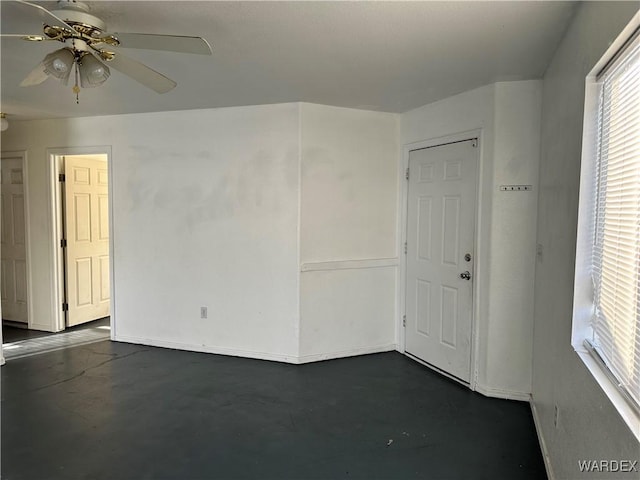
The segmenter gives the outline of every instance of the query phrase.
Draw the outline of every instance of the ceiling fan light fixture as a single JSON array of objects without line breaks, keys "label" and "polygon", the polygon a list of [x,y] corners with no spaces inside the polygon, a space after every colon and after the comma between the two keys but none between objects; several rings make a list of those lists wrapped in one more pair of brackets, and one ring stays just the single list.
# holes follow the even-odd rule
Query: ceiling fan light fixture
[{"label": "ceiling fan light fixture", "polygon": [[100,86],[109,78],[110,74],[109,68],[90,53],[87,53],[82,56],[78,62],[78,66],[80,79],[81,88],[87,88]]},{"label": "ceiling fan light fixture", "polygon": [[43,61],[44,69],[45,73],[50,76],[56,78],[66,85],[75,61],[75,56],[72,50],[68,48],[62,48],[51,53],[46,56]]}]

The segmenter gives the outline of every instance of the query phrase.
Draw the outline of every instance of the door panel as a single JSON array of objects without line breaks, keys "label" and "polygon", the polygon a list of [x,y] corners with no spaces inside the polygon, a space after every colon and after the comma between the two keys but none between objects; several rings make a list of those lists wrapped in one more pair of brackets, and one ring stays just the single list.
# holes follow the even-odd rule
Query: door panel
[{"label": "door panel", "polygon": [[22,159],[18,158],[6,158],[1,160],[1,208],[2,222],[1,245],[2,313],[3,319],[27,323],[27,281],[26,258],[26,230]]},{"label": "door panel", "polygon": [[[476,184],[476,141],[468,141],[411,151],[409,158],[410,175],[408,199],[407,247],[406,352],[466,382],[470,382],[470,359],[473,280],[461,279],[460,274],[466,271],[473,272]],[[470,261],[465,260],[465,253],[472,256]]]},{"label": "door panel", "polygon": [[65,224],[67,243],[66,253],[67,277],[66,281],[68,310],[67,315],[67,326],[72,326],[109,316],[109,236],[107,179],[106,161],[93,158],[68,156],[65,160],[66,179],[64,188]]}]

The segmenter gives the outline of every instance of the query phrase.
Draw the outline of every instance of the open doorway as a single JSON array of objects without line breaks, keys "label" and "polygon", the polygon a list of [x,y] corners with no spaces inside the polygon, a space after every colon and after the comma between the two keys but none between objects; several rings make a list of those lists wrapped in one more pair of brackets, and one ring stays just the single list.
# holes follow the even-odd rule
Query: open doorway
[{"label": "open doorway", "polygon": [[57,348],[107,339],[111,336],[111,262],[109,180],[109,148],[49,150],[51,182],[52,244],[54,249],[52,275],[54,280],[51,290],[55,297],[51,319],[51,325],[33,329],[30,323],[21,331],[14,328],[6,335],[3,327],[3,345],[7,359],[11,358],[10,353],[29,353],[32,347],[46,351]]},{"label": "open doorway", "polygon": [[3,153],[1,158],[0,181],[0,216],[1,220],[0,231],[0,243],[1,259],[0,282],[2,323],[18,328],[27,329],[29,322],[29,302],[28,261],[27,220],[28,211],[26,207],[25,176],[25,153]]}]

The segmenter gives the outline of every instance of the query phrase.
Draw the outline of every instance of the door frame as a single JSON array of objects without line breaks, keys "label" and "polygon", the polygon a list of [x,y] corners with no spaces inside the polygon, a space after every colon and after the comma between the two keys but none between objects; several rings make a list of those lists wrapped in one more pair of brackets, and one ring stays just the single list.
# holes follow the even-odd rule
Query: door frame
[{"label": "door frame", "polygon": [[64,156],[102,154],[107,156],[108,184],[109,232],[110,317],[111,328],[110,333],[112,341],[115,337],[115,301],[114,262],[113,257],[114,253],[113,216],[113,182],[112,155],[111,146],[89,146],[79,147],[50,148],[46,150],[49,185],[49,195],[51,227],[50,234],[53,264],[52,269],[53,293],[52,297],[53,301],[51,305],[54,331],[61,331],[66,328],[65,317],[62,306],[65,297],[63,269],[65,260],[63,251],[61,247],[62,231],[62,193],[58,177]]},{"label": "door frame", "polygon": [[397,239],[400,258],[398,272],[397,318],[398,318],[396,333],[398,351],[408,356],[405,350],[406,344],[406,334],[403,322],[406,312],[407,274],[407,266],[408,258],[404,251],[404,246],[407,241],[408,215],[408,195],[409,183],[406,177],[406,173],[409,166],[409,158],[412,151],[469,140],[476,139],[478,149],[476,175],[476,198],[474,240],[474,279],[472,291],[471,331],[470,352],[470,380],[468,384],[449,374],[413,356],[409,357],[449,378],[475,391],[477,386],[478,374],[479,331],[478,326],[480,315],[480,304],[479,300],[485,293],[478,280],[485,277],[485,260],[478,255],[482,250],[482,241],[483,227],[481,214],[482,210],[483,187],[482,176],[484,163],[483,146],[483,129],[474,129],[444,136],[436,137],[404,145],[400,164],[399,179],[401,185],[399,203],[399,225]]},{"label": "door frame", "polygon": [[[0,162],[5,159],[16,158],[20,158],[23,175],[24,216],[25,228],[25,261],[27,289],[27,324],[28,328],[32,328],[33,323],[32,306],[32,275],[30,262],[31,254],[30,249],[31,245],[30,238],[30,224],[29,189],[27,159],[27,150],[19,151],[4,151],[0,152]],[[0,220],[2,217],[2,212],[0,212]]]}]

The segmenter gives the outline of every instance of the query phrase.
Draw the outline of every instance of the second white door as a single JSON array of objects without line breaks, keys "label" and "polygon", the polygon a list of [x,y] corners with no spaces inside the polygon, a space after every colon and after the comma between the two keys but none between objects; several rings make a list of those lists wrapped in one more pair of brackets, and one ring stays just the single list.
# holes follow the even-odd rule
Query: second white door
[{"label": "second white door", "polygon": [[1,233],[1,274],[2,319],[28,323],[27,300],[26,236],[23,171],[22,158],[3,158],[1,164],[1,210],[2,224],[0,229]]},{"label": "second white door", "polygon": [[476,170],[477,156],[476,139],[411,151],[409,158],[410,177],[408,195],[407,254],[407,276],[405,352],[465,382],[470,383],[471,356],[472,306],[476,196]]}]

